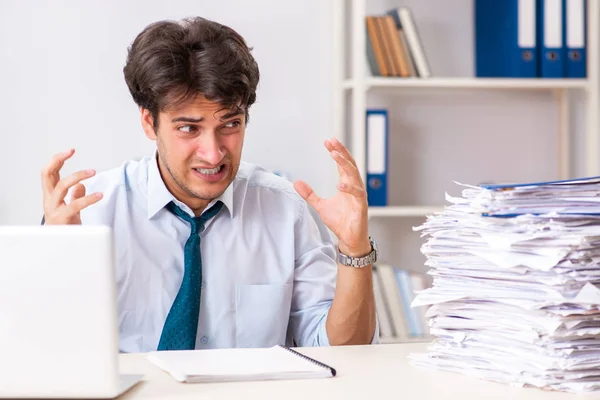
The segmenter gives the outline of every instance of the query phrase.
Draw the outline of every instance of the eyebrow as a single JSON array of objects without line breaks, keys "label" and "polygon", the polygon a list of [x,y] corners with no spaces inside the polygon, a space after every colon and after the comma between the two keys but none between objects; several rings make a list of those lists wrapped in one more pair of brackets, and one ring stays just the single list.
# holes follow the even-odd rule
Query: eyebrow
[{"label": "eyebrow", "polygon": [[242,110],[237,110],[235,111],[231,111],[227,114],[223,116],[222,120],[227,120],[232,119],[241,115],[245,114],[246,113]]},{"label": "eyebrow", "polygon": [[[172,123],[182,122],[193,123],[198,123],[203,121],[204,119],[203,117],[195,118],[188,117],[182,116],[183,117],[172,118]],[[240,111],[236,112],[230,113],[226,115],[220,120],[225,121],[232,119],[236,117],[244,114],[244,112],[243,111]]]},{"label": "eyebrow", "polygon": [[205,118],[199,117],[201,118],[182,117],[179,117],[172,119],[172,123],[180,122],[197,123],[201,122]]}]

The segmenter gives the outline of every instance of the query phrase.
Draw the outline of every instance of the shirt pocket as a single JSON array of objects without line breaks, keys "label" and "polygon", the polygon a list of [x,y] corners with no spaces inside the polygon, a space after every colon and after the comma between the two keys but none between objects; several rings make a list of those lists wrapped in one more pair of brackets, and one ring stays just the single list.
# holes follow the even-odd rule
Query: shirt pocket
[{"label": "shirt pocket", "polygon": [[290,315],[293,284],[269,284],[265,285],[238,285],[236,296],[236,347],[269,347],[279,344],[285,344],[288,324]]}]

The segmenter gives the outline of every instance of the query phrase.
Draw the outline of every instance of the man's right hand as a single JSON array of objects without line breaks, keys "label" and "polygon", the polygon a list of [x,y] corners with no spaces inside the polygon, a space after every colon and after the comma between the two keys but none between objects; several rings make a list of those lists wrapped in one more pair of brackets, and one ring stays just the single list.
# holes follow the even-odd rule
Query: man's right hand
[{"label": "man's right hand", "polygon": [[[84,185],[79,182],[95,175],[95,170],[83,170],[75,173],[61,180],[60,177],[60,171],[67,159],[71,158],[74,153],[74,148],[65,152],[54,155],[49,164],[43,169],[42,174],[43,201],[45,224],[51,225],[68,224],[81,224],[80,211],[85,208],[99,201],[102,197],[102,193],[94,193],[86,196],[86,190]],[[71,194],[71,201],[67,205],[64,199],[71,187],[73,187]]]}]

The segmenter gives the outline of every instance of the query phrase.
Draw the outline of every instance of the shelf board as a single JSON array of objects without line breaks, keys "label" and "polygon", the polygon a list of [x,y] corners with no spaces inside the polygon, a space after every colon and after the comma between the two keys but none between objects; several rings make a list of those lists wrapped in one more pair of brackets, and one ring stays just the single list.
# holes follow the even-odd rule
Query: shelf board
[{"label": "shelf board", "polygon": [[[439,89],[443,88],[452,89],[582,89],[588,87],[588,79],[561,79],[541,78],[525,79],[503,78],[408,78],[382,77],[367,77],[365,81],[367,89],[372,88],[428,88]],[[355,84],[353,80],[345,80],[343,83],[343,89],[350,89],[354,88]]]},{"label": "shelf board", "polygon": [[369,207],[368,212],[370,217],[415,217],[426,216],[443,210],[443,206],[387,206],[383,207]]}]

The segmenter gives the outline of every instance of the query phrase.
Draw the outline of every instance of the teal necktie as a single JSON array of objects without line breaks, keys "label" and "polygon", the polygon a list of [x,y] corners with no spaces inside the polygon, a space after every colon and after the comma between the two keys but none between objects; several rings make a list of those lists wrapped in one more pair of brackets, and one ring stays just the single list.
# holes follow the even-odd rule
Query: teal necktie
[{"label": "teal necktie", "polygon": [[191,217],[171,201],[165,208],[180,218],[190,223],[191,227],[191,233],[184,247],[184,261],[185,267],[183,279],[178,293],[167,316],[157,350],[189,350],[195,348],[200,308],[202,273],[202,266],[200,244],[200,232],[207,221],[218,213],[224,203],[218,201],[215,205],[198,217]]}]

